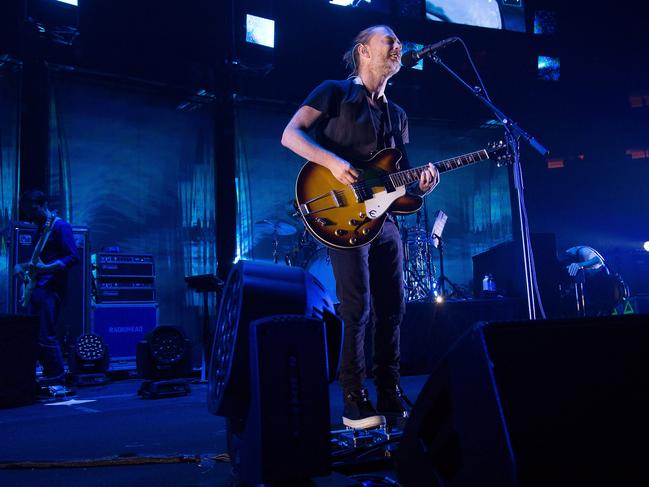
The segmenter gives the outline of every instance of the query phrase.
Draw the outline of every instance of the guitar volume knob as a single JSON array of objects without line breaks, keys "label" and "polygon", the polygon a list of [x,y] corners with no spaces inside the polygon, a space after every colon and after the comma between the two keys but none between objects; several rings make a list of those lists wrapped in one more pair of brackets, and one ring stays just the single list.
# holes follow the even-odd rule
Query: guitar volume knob
[{"label": "guitar volume knob", "polygon": [[370,232],[371,231],[370,228],[363,228],[362,230],[362,234],[364,235],[368,235]]},{"label": "guitar volume knob", "polygon": [[342,236],[346,234],[347,232],[346,230],[342,229],[338,228],[340,229],[336,229],[334,233],[335,233],[336,236]]},{"label": "guitar volume knob", "polygon": [[355,219],[351,219],[350,221],[349,219],[349,225],[352,226],[356,226],[360,224],[361,223],[360,221]]},{"label": "guitar volume knob", "polygon": [[352,245],[355,245],[357,241],[357,238],[356,237],[352,237],[349,239],[349,243]]}]

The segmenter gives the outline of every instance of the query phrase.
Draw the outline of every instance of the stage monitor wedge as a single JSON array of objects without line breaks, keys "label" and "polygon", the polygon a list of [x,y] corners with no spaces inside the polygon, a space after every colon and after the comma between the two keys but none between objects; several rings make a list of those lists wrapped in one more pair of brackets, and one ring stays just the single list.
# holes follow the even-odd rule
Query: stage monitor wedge
[{"label": "stage monitor wedge", "polygon": [[649,435],[649,377],[646,364],[649,353],[649,315],[628,315],[592,319],[479,323],[459,340],[434,370],[416,401],[411,417],[405,428],[397,459],[398,478],[405,486],[424,485],[452,487],[501,486],[647,485],[649,478],[646,462],[646,440]]}]

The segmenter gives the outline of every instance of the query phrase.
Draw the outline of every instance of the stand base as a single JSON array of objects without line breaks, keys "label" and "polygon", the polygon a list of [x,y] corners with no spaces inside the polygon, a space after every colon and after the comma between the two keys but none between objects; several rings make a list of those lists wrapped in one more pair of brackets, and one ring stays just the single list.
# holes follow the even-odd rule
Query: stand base
[{"label": "stand base", "polygon": [[70,396],[75,396],[77,392],[63,385],[53,385],[51,386],[41,386],[38,392],[38,399],[42,402],[51,402],[65,399]]},{"label": "stand base", "polygon": [[89,386],[107,384],[110,380],[106,374],[100,373],[95,374],[80,374],[72,377],[72,383],[76,386]]},{"label": "stand base", "polygon": [[175,379],[171,380],[155,381],[147,380],[143,381],[138,391],[138,395],[145,399],[154,399],[168,397],[184,396],[190,394],[190,387],[188,381],[185,379]]}]

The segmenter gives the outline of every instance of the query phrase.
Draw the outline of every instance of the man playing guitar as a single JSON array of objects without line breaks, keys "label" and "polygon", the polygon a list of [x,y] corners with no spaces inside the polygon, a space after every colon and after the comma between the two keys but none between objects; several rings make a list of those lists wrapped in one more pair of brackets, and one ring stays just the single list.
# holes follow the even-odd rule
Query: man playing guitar
[{"label": "man playing guitar", "polygon": [[[385,423],[387,417],[405,417],[408,413],[409,403],[399,387],[399,331],[405,310],[403,283],[403,254],[402,243],[394,219],[389,215],[380,232],[369,244],[355,248],[333,248],[329,250],[340,303],[340,313],[344,322],[344,336],[340,375],[344,401],[343,423],[350,428],[371,428]],[[328,169],[341,184],[352,185],[357,181],[363,168],[355,162],[370,159],[375,152],[385,148],[396,147],[405,155],[404,144],[408,142],[407,118],[403,109],[388,101],[384,93],[387,81],[400,70],[401,44],[391,28],[379,24],[360,31],[344,58],[351,71],[350,78],[342,81],[325,81],[309,95],[285,128],[281,143],[297,154]],[[364,386],[366,376],[364,350],[365,333],[371,322],[372,311],[374,315],[374,374],[378,399],[375,410]],[[431,164],[407,190],[422,196],[434,188],[439,178],[437,169]],[[313,130],[315,138],[308,134]]]},{"label": "man playing guitar", "polygon": [[43,368],[43,375],[46,382],[53,384],[64,381],[65,373],[62,352],[57,336],[59,314],[67,286],[67,270],[79,260],[76,246],[70,224],[59,218],[49,209],[46,195],[42,191],[30,190],[22,195],[20,203],[26,219],[38,226],[37,238],[37,248],[30,262],[20,263],[15,266],[14,273],[20,276],[23,281],[22,305],[28,308],[31,313],[39,315],[40,319],[39,346],[39,361]]}]

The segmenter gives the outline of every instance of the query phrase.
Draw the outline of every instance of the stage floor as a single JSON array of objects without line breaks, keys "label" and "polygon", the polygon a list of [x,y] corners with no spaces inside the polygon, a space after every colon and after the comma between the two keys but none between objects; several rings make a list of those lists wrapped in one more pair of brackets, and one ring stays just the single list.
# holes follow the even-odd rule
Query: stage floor
[{"label": "stage floor", "polygon": [[[14,486],[137,486],[141,485],[170,486],[225,486],[231,484],[230,463],[211,460],[216,455],[227,452],[226,441],[225,420],[208,413],[206,401],[207,384],[192,384],[190,396],[152,400],[140,399],[136,393],[141,381],[134,379],[114,381],[106,385],[76,389],[77,395],[58,402],[46,404],[40,403],[17,408],[0,410],[0,463],[37,461],[42,462],[67,462],[73,460],[89,460],[120,456],[150,456],[171,458],[182,455],[201,457],[201,462],[125,466],[0,470],[0,483],[3,487]],[[339,385],[335,383],[330,386],[332,430],[341,429],[342,399]],[[415,401],[428,376],[411,376],[402,378],[402,386],[411,400]],[[374,390],[368,380],[368,385],[374,399]],[[396,480],[396,473],[391,473],[391,477]]]}]

